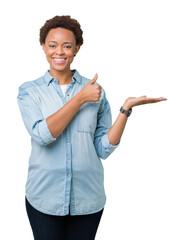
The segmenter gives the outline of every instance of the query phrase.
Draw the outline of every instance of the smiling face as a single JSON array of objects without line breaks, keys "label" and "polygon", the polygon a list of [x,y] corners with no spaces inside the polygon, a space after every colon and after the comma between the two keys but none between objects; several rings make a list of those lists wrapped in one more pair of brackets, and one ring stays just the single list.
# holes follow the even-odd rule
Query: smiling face
[{"label": "smiling face", "polygon": [[72,31],[62,28],[58,27],[60,28],[51,29],[47,35],[46,39],[45,40],[45,44],[42,44],[43,49],[46,55],[47,61],[49,62],[50,66],[50,72],[51,74],[55,72],[65,72],[70,71],[70,66],[73,60],[74,56],[78,51],[80,47],[79,45],[76,45],[76,41],[75,36]]}]

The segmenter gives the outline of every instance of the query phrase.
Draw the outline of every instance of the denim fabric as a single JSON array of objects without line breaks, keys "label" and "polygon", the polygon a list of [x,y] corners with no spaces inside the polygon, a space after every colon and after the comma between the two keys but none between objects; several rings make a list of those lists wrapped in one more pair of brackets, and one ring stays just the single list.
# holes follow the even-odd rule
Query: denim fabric
[{"label": "denim fabric", "polygon": [[25,202],[27,214],[32,229],[33,235],[35,240],[94,240],[96,235],[99,224],[103,213],[104,209],[103,209],[96,213],[83,215],[78,215],[72,216],[68,215],[64,216],[55,216],[42,213],[33,208],[30,204],[26,197]]},{"label": "denim fabric", "polygon": [[106,196],[104,188],[104,171],[101,159],[105,159],[119,146],[120,142],[116,145],[110,144],[107,133],[112,124],[111,110],[104,89],[101,90],[101,99],[97,102],[85,102],[74,116],[60,135],[55,139],[49,130],[46,120],[47,117],[53,114],[61,108],[85,86],[90,80],[80,75],[78,71],[74,68],[72,80],[64,98],[59,82],[51,76],[49,70],[40,78],[30,81],[25,82],[19,86],[17,99],[23,121],[27,130],[31,137],[31,149],[26,186],[25,185],[26,196],[31,205],[36,209],[46,214],[62,216],[66,215],[70,212],[71,215],[83,215],[97,212],[104,208],[106,200]]}]

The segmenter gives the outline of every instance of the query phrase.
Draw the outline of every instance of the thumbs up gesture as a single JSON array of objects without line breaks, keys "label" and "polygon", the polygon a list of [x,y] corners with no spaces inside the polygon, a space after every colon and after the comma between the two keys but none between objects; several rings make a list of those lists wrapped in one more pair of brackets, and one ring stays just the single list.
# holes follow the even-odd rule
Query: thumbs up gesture
[{"label": "thumbs up gesture", "polygon": [[99,101],[99,100],[101,96],[101,91],[102,87],[99,85],[94,83],[97,81],[98,76],[99,75],[95,74],[94,78],[90,81],[82,88],[81,93],[83,96],[84,102],[88,102],[95,101],[93,102]]}]

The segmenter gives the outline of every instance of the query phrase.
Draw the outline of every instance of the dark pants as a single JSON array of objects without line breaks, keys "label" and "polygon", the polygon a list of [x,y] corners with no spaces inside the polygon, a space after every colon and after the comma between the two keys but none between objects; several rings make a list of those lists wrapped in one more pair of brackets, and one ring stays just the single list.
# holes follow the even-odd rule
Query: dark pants
[{"label": "dark pants", "polygon": [[80,215],[72,216],[70,214],[66,216],[56,216],[45,214],[39,211],[32,207],[26,197],[25,199],[26,209],[30,224],[33,232],[34,240],[94,240],[101,217],[104,209],[96,213],[84,215]]}]

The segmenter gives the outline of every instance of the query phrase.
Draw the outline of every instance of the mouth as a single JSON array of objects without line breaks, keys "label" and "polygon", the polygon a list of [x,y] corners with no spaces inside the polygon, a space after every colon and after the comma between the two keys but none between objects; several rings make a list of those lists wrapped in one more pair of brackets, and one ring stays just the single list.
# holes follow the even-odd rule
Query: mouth
[{"label": "mouth", "polygon": [[67,58],[52,58],[54,63],[58,64],[62,64],[65,63]]}]

